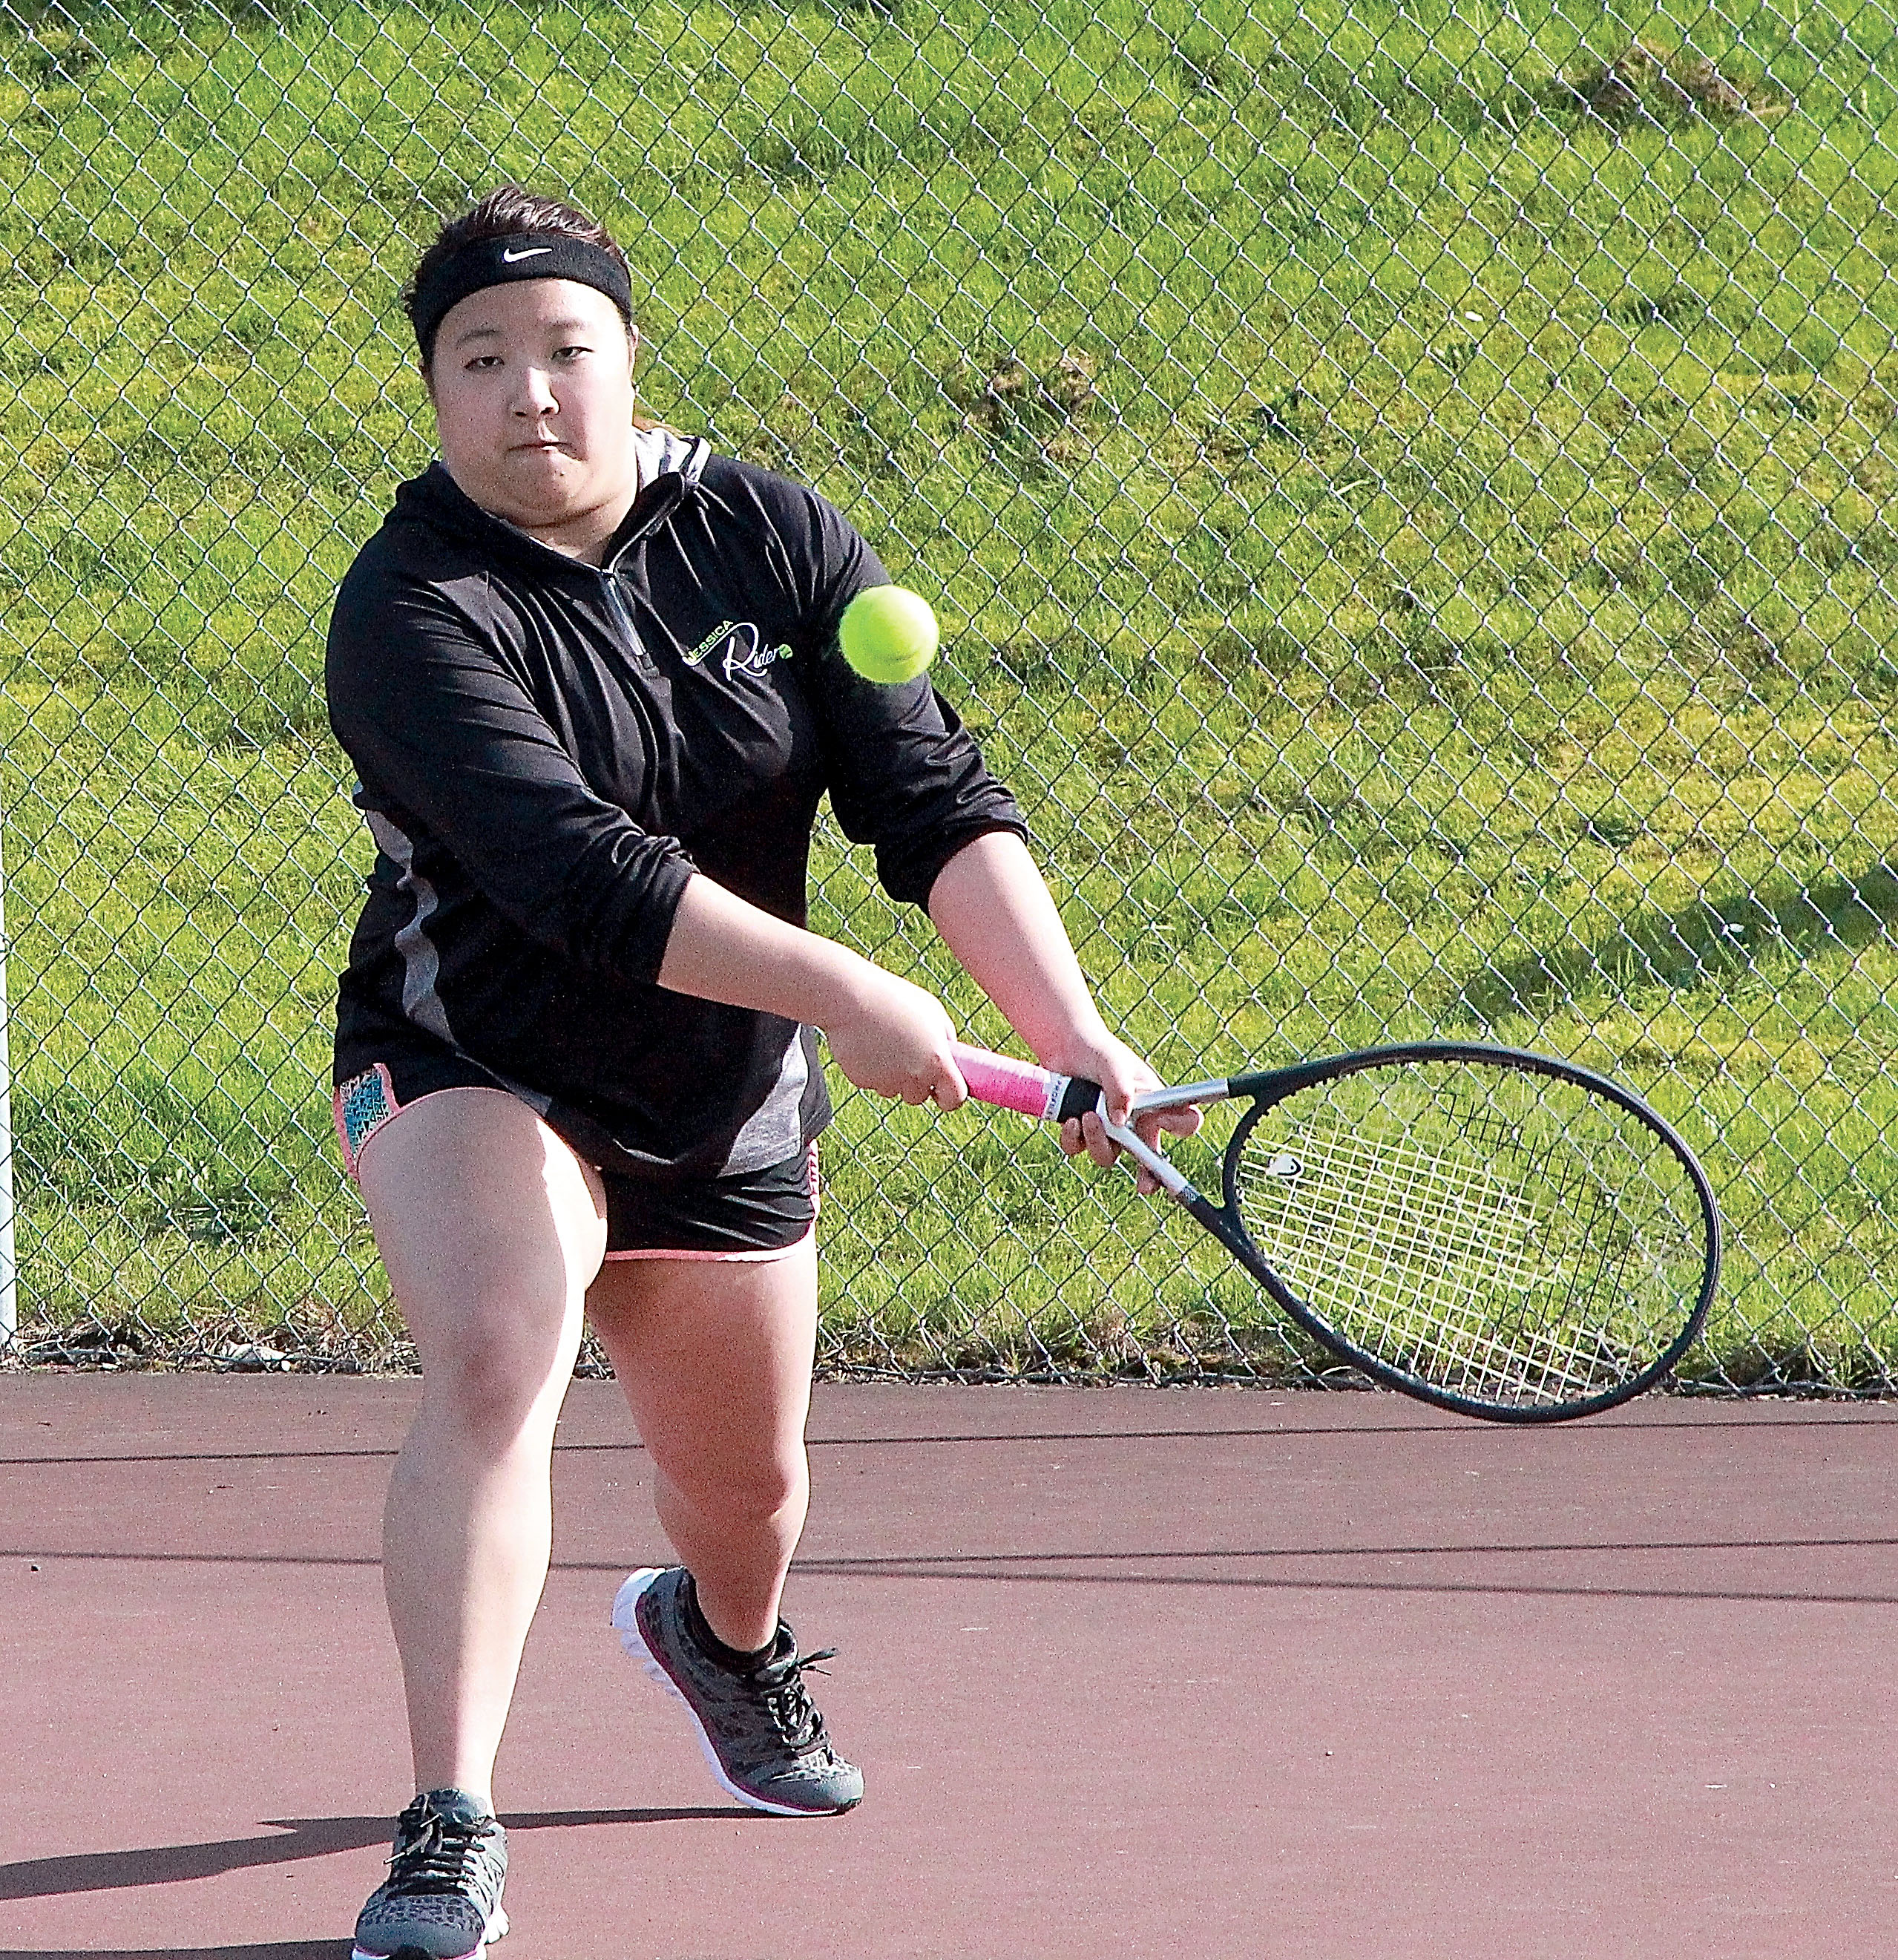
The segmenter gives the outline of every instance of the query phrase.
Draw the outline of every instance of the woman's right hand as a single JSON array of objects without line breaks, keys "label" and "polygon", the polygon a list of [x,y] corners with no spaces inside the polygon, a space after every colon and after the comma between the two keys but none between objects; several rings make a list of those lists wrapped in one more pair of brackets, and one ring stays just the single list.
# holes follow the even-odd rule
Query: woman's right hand
[{"label": "woman's right hand", "polygon": [[955,1028],[943,1005],[924,989],[866,962],[854,977],[848,1004],[822,1022],[832,1059],[855,1087],[919,1106],[933,1099],[946,1110],[958,1107],[967,1098],[968,1090],[952,1055]]}]

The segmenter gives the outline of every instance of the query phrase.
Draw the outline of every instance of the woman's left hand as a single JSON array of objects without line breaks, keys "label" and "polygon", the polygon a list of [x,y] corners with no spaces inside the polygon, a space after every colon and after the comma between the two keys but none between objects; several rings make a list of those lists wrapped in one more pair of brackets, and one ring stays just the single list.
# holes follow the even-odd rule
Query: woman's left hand
[{"label": "woman's left hand", "polygon": [[[1138,1095],[1165,1086],[1152,1069],[1124,1044],[1104,1032],[1092,1039],[1077,1040],[1043,1058],[1043,1065],[1064,1074],[1096,1081],[1104,1091],[1108,1117],[1120,1127],[1127,1127],[1132,1102]],[[1107,1134],[1098,1114],[1092,1112],[1061,1125],[1060,1144],[1070,1157],[1084,1154],[1103,1167],[1112,1165],[1122,1151]],[[1131,1123],[1135,1135],[1156,1150],[1162,1132],[1189,1137],[1200,1128],[1203,1116],[1198,1107],[1188,1106],[1166,1111],[1143,1112]],[[1137,1166],[1137,1182],[1142,1195],[1152,1195],[1162,1188],[1147,1169]]]}]

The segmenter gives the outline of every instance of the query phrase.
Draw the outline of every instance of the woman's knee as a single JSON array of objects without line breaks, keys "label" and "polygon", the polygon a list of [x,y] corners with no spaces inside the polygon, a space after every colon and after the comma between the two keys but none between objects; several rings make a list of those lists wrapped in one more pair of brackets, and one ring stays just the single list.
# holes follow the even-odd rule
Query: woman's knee
[{"label": "woman's knee", "polygon": [[500,1091],[459,1090],[421,1099],[379,1133],[362,1160],[362,1185],[385,1268],[422,1363],[424,1420],[442,1424],[490,1449],[509,1444],[539,1411],[550,1423],[577,1349],[584,1297],[604,1252],[603,1201],[596,1177],[524,1106]]},{"label": "woman's knee", "polygon": [[808,1504],[809,1485],[807,1464],[802,1444],[738,1463],[723,1456],[713,1460],[688,1453],[669,1462],[655,1451],[656,1470],[676,1495],[701,1516],[727,1529],[759,1532],[800,1528]]},{"label": "woman's knee", "polygon": [[436,1339],[423,1365],[423,1404],[425,1418],[449,1427],[469,1441],[492,1452],[506,1449],[536,1425],[550,1431],[571,1370],[578,1337],[577,1310],[569,1326],[538,1323],[508,1325],[504,1317],[473,1321],[451,1340]]}]

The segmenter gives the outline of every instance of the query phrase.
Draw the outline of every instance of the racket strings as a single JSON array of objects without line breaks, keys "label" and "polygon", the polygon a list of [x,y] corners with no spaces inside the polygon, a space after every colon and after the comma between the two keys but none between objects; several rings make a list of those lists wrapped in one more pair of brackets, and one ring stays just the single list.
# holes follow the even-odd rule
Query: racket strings
[{"label": "racket strings", "polygon": [[1244,1223],[1267,1262],[1326,1324],[1357,1350],[1438,1387],[1491,1402],[1554,1403],[1585,1398],[1629,1376],[1658,1353],[1677,1322],[1684,1268],[1698,1253],[1698,1221],[1687,1216],[1685,1181],[1645,1128],[1574,1092],[1569,1109],[1516,1079],[1502,1107],[1493,1089],[1462,1069],[1419,1099],[1412,1071],[1397,1107],[1382,1104],[1385,1086],[1351,1077],[1291,1101],[1248,1135],[1235,1169],[1235,1194]]},{"label": "racket strings", "polygon": [[1302,1208],[1267,1217],[1257,1204],[1247,1207],[1248,1224],[1275,1266],[1343,1335],[1369,1352],[1414,1365],[1426,1354],[1429,1379],[1471,1393],[1533,1379],[1540,1392],[1575,1392],[1592,1384],[1598,1367],[1578,1328],[1553,1334],[1535,1324],[1527,1302],[1541,1276],[1534,1237],[1535,1217],[1499,1179],[1408,1146],[1381,1153],[1348,1136],[1321,1154],[1302,1138]]}]

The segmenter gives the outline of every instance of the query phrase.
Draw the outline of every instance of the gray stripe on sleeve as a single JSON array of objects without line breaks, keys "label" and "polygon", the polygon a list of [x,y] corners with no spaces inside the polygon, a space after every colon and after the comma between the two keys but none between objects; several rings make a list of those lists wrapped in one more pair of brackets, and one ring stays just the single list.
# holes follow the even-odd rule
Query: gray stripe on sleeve
[{"label": "gray stripe on sleeve", "polygon": [[401,873],[400,885],[415,900],[414,915],[395,934],[393,943],[404,960],[402,1006],[405,1017],[451,1046],[457,1046],[438,988],[440,956],[425,928],[440,903],[433,882],[415,872],[412,841],[383,814],[372,810],[364,813],[368,828],[378,848],[396,865]]}]

